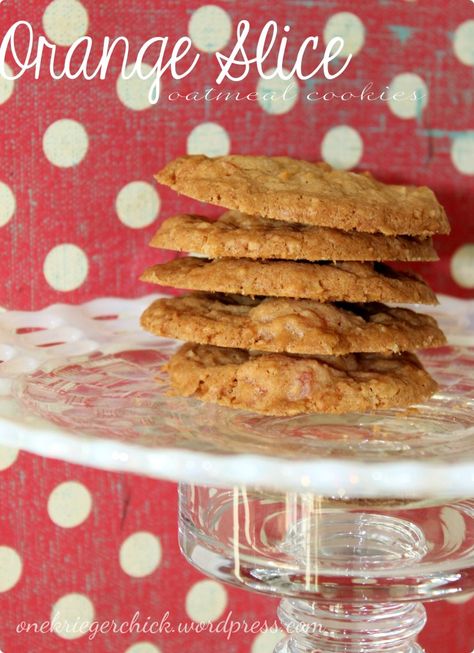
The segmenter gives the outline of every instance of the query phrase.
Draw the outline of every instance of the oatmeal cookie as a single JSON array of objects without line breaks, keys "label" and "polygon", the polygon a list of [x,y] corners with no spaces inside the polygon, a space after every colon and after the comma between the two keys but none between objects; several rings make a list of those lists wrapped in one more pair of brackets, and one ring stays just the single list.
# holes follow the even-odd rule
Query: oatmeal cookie
[{"label": "oatmeal cookie", "polygon": [[419,276],[412,273],[399,272],[381,263],[355,262],[321,263],[295,261],[236,259],[227,258],[210,260],[193,257],[184,257],[148,268],[141,276],[141,280],[166,286],[199,291],[231,293],[254,296],[290,297],[304,299],[313,299],[323,302],[345,301],[352,302],[368,302],[373,301],[431,304],[437,304],[436,295]]},{"label": "oatmeal cookie", "polygon": [[203,344],[209,344],[224,347],[303,354],[341,355],[356,352],[398,352],[445,345],[446,339],[433,317],[402,308],[392,308],[378,303],[356,304],[341,304],[321,303],[311,300],[276,298],[253,299],[236,295],[219,295],[193,293],[185,296],[159,299],[152,303],[144,312],[141,318],[142,327],[153,334]]},{"label": "oatmeal cookie", "polygon": [[197,215],[181,214],[164,221],[150,243],[150,246],[185,252],[194,252],[211,258],[226,257],[261,259],[356,261],[434,261],[439,260],[430,237],[420,238],[406,236],[389,236],[352,231],[348,232],[333,228],[285,222],[244,214],[237,211],[227,211],[216,222]]},{"label": "oatmeal cookie", "polygon": [[271,415],[292,415],[302,413],[346,413],[406,406],[428,399],[437,389],[437,384],[423,368],[417,357],[409,353],[387,356],[380,354],[353,354],[342,357],[307,357],[284,354],[259,353],[187,343],[169,360],[168,367],[172,390],[177,395],[191,397],[228,406]]},{"label": "oatmeal cookie", "polygon": [[381,183],[368,173],[358,173],[334,169],[326,163],[315,163],[284,157],[230,155],[212,158],[201,155],[182,156],[169,163],[155,176],[158,181],[192,198],[245,213],[283,221],[312,224],[317,226],[389,235],[429,236],[435,233],[449,234],[450,228],[445,211],[429,188]]}]

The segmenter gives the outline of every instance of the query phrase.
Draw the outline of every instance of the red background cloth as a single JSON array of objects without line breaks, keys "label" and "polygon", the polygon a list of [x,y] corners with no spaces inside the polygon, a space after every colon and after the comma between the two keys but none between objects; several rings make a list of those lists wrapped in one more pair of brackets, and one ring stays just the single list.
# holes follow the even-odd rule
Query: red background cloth
[{"label": "red background cloth", "polygon": [[[197,70],[180,83],[164,77],[159,104],[139,110],[120,100],[117,85],[121,59],[114,57],[106,80],[51,80],[45,69],[35,81],[31,71],[12,85],[0,86],[0,228],[3,280],[0,290],[0,304],[7,308],[35,309],[57,301],[78,302],[100,295],[131,296],[150,293],[151,288],[136,281],[144,266],[168,256],[146,247],[160,219],[179,211],[203,210],[197,203],[155,186],[151,175],[175,155],[210,147],[244,153],[288,154],[312,160],[342,156],[343,164],[369,170],[384,180],[430,185],[446,208],[453,227],[451,236],[437,239],[440,263],[417,266],[438,292],[470,297],[474,280],[472,232],[474,208],[473,42],[469,38],[474,11],[473,2],[434,2],[397,0],[248,2],[220,2],[234,29],[241,18],[252,21],[252,45],[267,19],[290,25],[288,63],[294,58],[298,44],[308,35],[322,35],[329,20],[339,12],[354,12],[361,22],[341,22],[352,44],[359,49],[345,73],[332,83],[321,77],[299,84],[299,100],[283,114],[270,113],[257,102],[169,102],[168,93],[200,91],[212,85],[219,68],[212,52],[202,52]],[[97,619],[130,619],[136,610],[155,619],[169,609],[175,622],[186,620],[186,592],[202,577],[181,559],[176,542],[176,486],[127,475],[109,474],[21,454],[0,476],[3,509],[0,519],[0,545],[14,548],[24,561],[21,577],[12,589],[0,593],[0,649],[7,653],[33,651],[123,651],[144,637],[114,635],[68,641],[55,635],[15,634],[16,623],[49,619],[53,605],[60,597],[74,592],[90,597]],[[0,5],[1,35],[17,20],[29,20],[37,34],[53,35],[60,42],[87,32],[97,44],[106,36],[126,35],[135,49],[153,35],[169,36],[171,42],[188,33],[188,23],[204,3],[149,0],[80,0],[7,0]],[[309,102],[303,96],[310,91],[360,92],[369,81],[379,93],[405,72],[420,77],[428,92],[427,102],[410,117],[399,117],[400,109],[385,101]],[[472,602],[458,607],[443,603],[428,607],[431,620],[421,639],[430,653],[467,653],[473,649]],[[56,486],[68,479],[84,484],[93,500],[90,515],[79,525],[68,530],[53,523],[47,509],[49,496]],[[119,565],[119,549],[125,538],[137,531],[148,531],[161,541],[162,559],[156,570],[141,579],[128,576]],[[182,649],[244,652],[254,646],[254,635],[232,637],[205,634],[146,637],[164,652]],[[226,608],[237,618],[274,618],[276,602],[228,588]],[[259,78],[254,70],[242,84],[222,83],[225,90],[255,91]],[[207,39],[225,39],[225,15]],[[65,57],[66,47],[58,47],[58,62]],[[199,137],[201,124],[215,123]],[[217,208],[207,207],[208,215],[220,214]],[[199,25],[191,30],[199,42]]]}]

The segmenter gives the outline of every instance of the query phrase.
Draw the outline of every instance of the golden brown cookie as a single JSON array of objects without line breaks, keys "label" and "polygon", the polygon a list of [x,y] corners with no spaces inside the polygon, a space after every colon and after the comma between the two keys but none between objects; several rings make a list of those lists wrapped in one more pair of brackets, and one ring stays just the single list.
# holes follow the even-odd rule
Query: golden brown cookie
[{"label": "golden brown cookie", "polygon": [[235,211],[227,211],[215,222],[200,216],[185,214],[174,216],[164,221],[150,243],[151,246],[179,251],[200,253],[210,258],[227,257],[259,259],[280,259],[316,261],[320,260],[345,261],[379,261],[383,260],[414,261],[432,261],[439,260],[430,238],[418,238],[406,236],[386,236],[382,234],[371,234],[354,231],[347,232],[332,228],[284,222],[245,214]]},{"label": "golden brown cookie", "polygon": [[304,354],[341,355],[354,352],[398,352],[445,345],[446,339],[433,317],[402,308],[390,308],[382,304],[347,304],[339,305],[319,303],[315,301],[279,298],[252,299],[234,295],[191,294],[184,296],[157,300],[145,310],[141,318],[141,327],[156,335],[224,347]]},{"label": "golden brown cookie", "polygon": [[398,272],[381,263],[361,263],[355,262],[321,263],[286,261],[256,261],[249,259],[225,259],[210,260],[193,257],[185,257],[163,264],[150,267],[141,275],[141,280],[172,287],[211,292],[220,292],[256,296],[260,295],[312,299],[323,302],[343,301],[358,302],[376,301],[433,304],[437,303],[436,296],[421,278],[414,274]]},{"label": "golden brown cookie", "polygon": [[197,398],[201,400],[272,415],[291,415],[301,413],[346,413],[405,406],[425,400],[437,390],[437,384],[423,368],[415,355],[407,353],[389,356],[381,354],[353,354],[343,357],[307,357],[284,354],[263,354],[236,349],[221,348],[208,345],[196,345],[187,343],[169,360],[168,367],[173,392],[178,395]]},{"label": "golden brown cookie", "polygon": [[157,180],[179,192],[196,199],[253,215],[291,222],[304,223],[333,228],[391,235],[402,234],[424,236],[440,233],[449,233],[449,224],[444,210],[428,187],[383,184],[367,173],[361,174],[333,169],[327,163],[314,163],[283,157],[231,155],[213,158],[202,155],[180,157],[169,163],[156,176]]}]

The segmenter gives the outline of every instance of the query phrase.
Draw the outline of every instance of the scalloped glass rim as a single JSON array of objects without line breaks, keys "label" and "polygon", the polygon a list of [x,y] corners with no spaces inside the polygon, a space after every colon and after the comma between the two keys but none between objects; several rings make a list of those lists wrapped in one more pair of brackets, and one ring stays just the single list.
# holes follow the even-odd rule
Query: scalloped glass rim
[{"label": "scalloped glass rim", "polygon": [[[456,435],[456,449],[434,439],[429,445],[429,454],[411,456],[398,441],[381,436],[379,414],[362,416],[363,428],[376,426],[377,439],[360,438],[355,447],[339,436],[337,428],[360,428],[361,416],[323,419],[324,427],[335,430],[328,441],[311,440],[298,424],[298,445],[295,451],[288,450],[288,441],[293,447],[295,420],[277,420],[181,399],[173,399],[172,418],[165,418],[159,433],[151,415],[151,431],[142,431],[134,437],[100,431],[101,426],[93,433],[65,428],[77,418],[68,414],[56,424],[27,409],[6,390],[8,381],[14,382],[17,394],[35,386],[38,366],[48,370],[84,361],[86,372],[91,360],[117,364],[117,352],[142,350],[168,353],[175,345],[174,341],[158,340],[139,330],[137,317],[155,296],[132,300],[109,298],[97,299],[80,306],[55,305],[34,313],[14,312],[0,314],[0,350],[9,353],[7,373],[0,371],[0,442],[46,456],[108,470],[128,471],[169,480],[216,486],[246,485],[279,490],[308,490],[328,497],[403,498],[437,497],[442,498],[472,496],[474,488],[474,429],[472,417],[474,402],[472,373],[459,380],[455,368],[433,370],[449,376],[451,384],[468,382],[469,401],[462,406],[463,423]],[[440,320],[452,344],[473,345],[474,302],[442,297],[440,306],[430,311]],[[269,440],[266,430],[268,425],[287,428],[293,421],[284,446],[273,434]],[[474,360],[474,349],[457,350],[467,366]],[[27,369],[19,374],[11,361],[28,361]],[[141,419],[150,415],[150,403],[141,401]],[[410,429],[416,428],[420,412],[409,415]],[[12,335],[12,324],[25,324],[20,334]],[[220,424],[220,437],[212,436],[212,428]],[[65,340],[58,345],[55,339],[59,334]],[[34,334],[35,324],[44,331]],[[428,410],[425,406],[420,414],[425,418]],[[440,401],[446,401],[447,392],[443,392]],[[443,423],[449,423],[449,414]]]}]

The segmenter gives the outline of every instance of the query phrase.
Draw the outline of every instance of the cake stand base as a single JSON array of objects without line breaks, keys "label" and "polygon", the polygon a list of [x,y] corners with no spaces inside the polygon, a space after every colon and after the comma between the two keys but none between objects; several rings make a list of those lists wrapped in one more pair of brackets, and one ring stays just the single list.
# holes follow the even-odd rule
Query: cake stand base
[{"label": "cake stand base", "polygon": [[285,598],[281,602],[277,613],[288,635],[275,649],[276,653],[425,653],[415,640],[426,623],[426,612],[422,604],[412,603],[365,604],[360,605],[320,603]]},{"label": "cake stand base", "polygon": [[282,597],[277,614],[288,636],[276,646],[275,653],[424,653],[416,641],[427,620],[423,602],[472,591],[474,587],[474,505],[472,501],[445,502],[374,499],[337,500],[303,492],[272,492],[239,486],[221,489],[182,484],[180,488],[179,530],[181,551],[192,564],[208,575],[241,588]]}]

